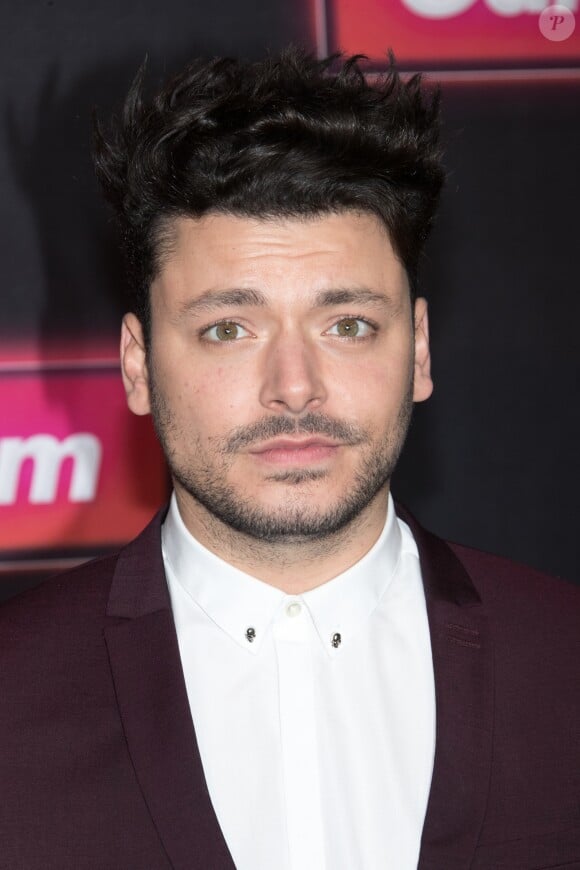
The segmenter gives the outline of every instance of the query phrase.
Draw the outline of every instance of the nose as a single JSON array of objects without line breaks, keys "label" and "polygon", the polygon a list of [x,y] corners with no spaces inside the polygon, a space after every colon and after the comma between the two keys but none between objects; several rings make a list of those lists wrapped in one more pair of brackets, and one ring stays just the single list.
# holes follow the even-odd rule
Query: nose
[{"label": "nose", "polygon": [[301,335],[279,334],[272,342],[263,360],[263,377],[260,398],[262,405],[269,410],[283,411],[295,414],[318,409],[325,402],[326,394],[320,362],[317,358],[316,349]]}]

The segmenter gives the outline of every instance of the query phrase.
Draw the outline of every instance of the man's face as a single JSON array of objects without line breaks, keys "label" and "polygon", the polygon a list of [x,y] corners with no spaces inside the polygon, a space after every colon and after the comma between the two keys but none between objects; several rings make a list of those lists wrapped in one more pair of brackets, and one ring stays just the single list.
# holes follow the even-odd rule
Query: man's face
[{"label": "man's face", "polygon": [[255,219],[221,214],[175,220],[175,243],[151,289],[152,326],[150,352],[145,356],[140,325],[134,315],[126,316],[123,329],[123,367],[130,408],[138,415],[151,412],[171,470],[179,501],[186,514],[207,512],[229,527],[263,540],[298,541],[329,536],[365,512],[384,509],[389,479],[404,441],[413,402],[427,398],[431,391],[425,302],[418,299],[413,322],[407,277],[379,220],[368,214],[347,212],[304,219]]}]

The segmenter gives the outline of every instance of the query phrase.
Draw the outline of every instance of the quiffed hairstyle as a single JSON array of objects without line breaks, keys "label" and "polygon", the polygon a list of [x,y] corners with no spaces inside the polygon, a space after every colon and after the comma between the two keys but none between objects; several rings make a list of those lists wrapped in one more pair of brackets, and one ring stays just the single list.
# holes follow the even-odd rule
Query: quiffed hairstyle
[{"label": "quiffed hairstyle", "polygon": [[419,74],[404,82],[396,71],[392,52],[387,73],[370,82],[359,67],[362,55],[345,59],[339,54],[320,60],[298,48],[289,48],[278,57],[251,64],[233,59],[196,60],[174,78],[149,102],[143,96],[145,64],[141,67],[129,91],[121,118],[114,119],[107,135],[95,120],[94,164],[106,197],[117,212],[136,309],[148,341],[150,325],[149,287],[158,272],[171,240],[170,220],[178,216],[199,217],[210,212],[262,218],[310,216],[349,209],[374,213],[384,222],[394,248],[406,270],[414,295],[419,257],[433,219],[444,175],[438,145],[438,91],[429,98],[423,91]]}]

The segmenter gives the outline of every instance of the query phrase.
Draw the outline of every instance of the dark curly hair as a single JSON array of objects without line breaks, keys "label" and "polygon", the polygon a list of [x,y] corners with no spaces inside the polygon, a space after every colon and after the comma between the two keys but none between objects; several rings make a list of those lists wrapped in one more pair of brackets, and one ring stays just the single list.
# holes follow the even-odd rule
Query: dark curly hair
[{"label": "dark curly hair", "polygon": [[386,224],[395,251],[405,267],[414,295],[419,257],[432,222],[444,176],[438,144],[439,92],[426,96],[418,74],[403,82],[395,67],[392,52],[388,72],[370,82],[361,69],[362,54],[345,59],[339,54],[320,60],[298,48],[289,48],[278,57],[252,63],[226,58],[194,62],[172,79],[150,102],[143,99],[145,64],[141,67],[129,91],[121,118],[113,120],[107,136],[95,119],[94,158],[97,175],[118,216],[135,307],[148,341],[150,325],[149,286],[160,268],[171,237],[171,219],[180,216],[199,217],[210,212],[252,217],[300,217],[349,209],[374,213]]}]

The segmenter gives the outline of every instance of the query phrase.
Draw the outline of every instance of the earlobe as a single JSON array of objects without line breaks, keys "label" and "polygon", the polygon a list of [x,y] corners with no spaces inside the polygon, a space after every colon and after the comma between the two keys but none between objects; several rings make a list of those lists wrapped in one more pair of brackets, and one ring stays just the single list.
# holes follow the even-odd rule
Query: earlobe
[{"label": "earlobe", "polygon": [[125,314],[122,324],[120,353],[123,382],[126,394],[128,406],[132,412],[138,415],[145,415],[150,413],[149,379],[146,358],[146,353],[142,327],[140,321],[133,313]]},{"label": "earlobe", "polygon": [[433,386],[430,369],[430,355],[427,301],[421,297],[415,301],[414,318],[415,342],[414,373],[414,388],[413,401],[418,402],[426,400],[432,394]]}]

